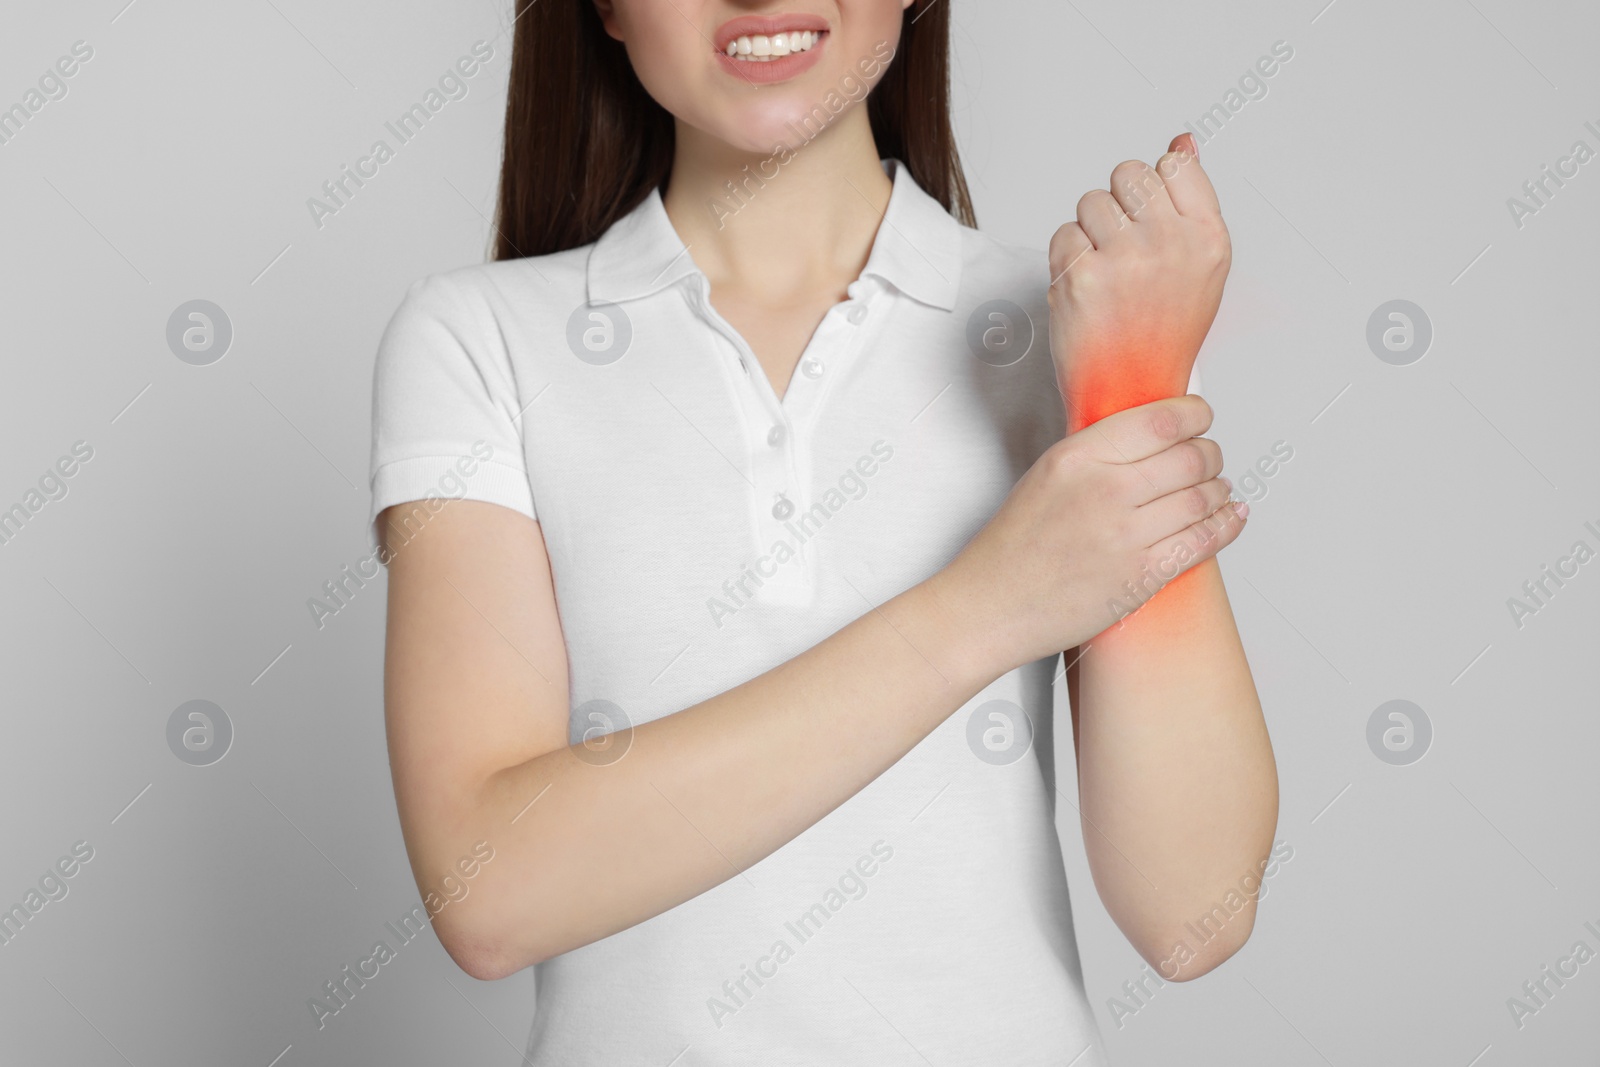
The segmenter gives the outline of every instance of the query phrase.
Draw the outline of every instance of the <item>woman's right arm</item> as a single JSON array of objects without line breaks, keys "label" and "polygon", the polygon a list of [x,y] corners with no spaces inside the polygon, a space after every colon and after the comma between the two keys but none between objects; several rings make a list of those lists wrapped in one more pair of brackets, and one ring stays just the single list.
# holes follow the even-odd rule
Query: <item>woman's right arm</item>
[{"label": "woman's right arm", "polygon": [[[1107,607],[1149,559],[1170,558],[1179,539],[1195,546],[1191,565],[1215,554],[1227,541],[1201,532],[1202,522],[1226,501],[1219,450],[1202,439],[1212,413],[1203,400],[1189,395],[1130,409],[1058,442],[1020,479],[995,516],[945,569],[868,612],[800,655],[715,697],[634,728],[624,757],[609,762],[568,741],[569,696],[566,657],[548,559],[538,523],[510,509],[476,501],[451,501],[390,558],[385,697],[391,765],[403,833],[419,890],[433,894],[482,841],[495,851],[465,897],[437,912],[434,929],[451,957],[474,978],[494,979],[628,928],[702,893],[773,853],[871,782],[994,679],[1013,668],[1081,643],[1116,621]],[[405,505],[382,514],[381,530]]]}]

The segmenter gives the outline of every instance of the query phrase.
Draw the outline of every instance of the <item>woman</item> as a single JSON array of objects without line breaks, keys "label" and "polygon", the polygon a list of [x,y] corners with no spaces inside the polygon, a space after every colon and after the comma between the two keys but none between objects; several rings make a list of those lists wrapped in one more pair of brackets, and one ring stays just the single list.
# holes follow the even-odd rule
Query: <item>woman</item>
[{"label": "woman", "polygon": [[[519,5],[495,261],[418,281],[385,332],[376,367],[373,504],[390,572],[386,696],[391,762],[407,849],[443,946],[468,974],[488,980],[538,965],[532,1062],[570,1065],[662,1064],[1102,1063],[1083,986],[1054,814],[1057,796],[1080,810],[1096,888],[1135,948],[1170,980],[1193,978],[1228,958],[1249,935],[1255,899],[1213,910],[1266,865],[1276,817],[1276,777],[1260,710],[1213,557],[1241,528],[1201,398],[1179,395],[1221,297],[1227,236],[1191,141],[1149,166],[1125,163],[1053,238],[1049,257],[996,243],[974,231],[947,117],[947,1],[804,0],[783,7],[725,0],[547,0]],[[1065,649],[1080,799],[1056,789],[1050,696]]]}]

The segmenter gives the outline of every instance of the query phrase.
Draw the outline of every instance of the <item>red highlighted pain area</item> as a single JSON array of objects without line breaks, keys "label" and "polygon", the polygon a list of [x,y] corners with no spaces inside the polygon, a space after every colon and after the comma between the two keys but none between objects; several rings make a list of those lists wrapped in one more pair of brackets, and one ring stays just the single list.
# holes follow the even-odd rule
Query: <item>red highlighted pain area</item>
[{"label": "red highlighted pain area", "polygon": [[1125,409],[1184,394],[1189,380],[1193,359],[1172,355],[1174,345],[1151,339],[1142,344],[1129,344],[1126,340],[1116,347],[1089,353],[1078,353],[1074,358],[1064,386],[1069,434]]},{"label": "red highlighted pain area", "polygon": [[[1125,337],[1119,345],[1075,352],[1064,385],[1068,433],[1074,433],[1122,410],[1185,394],[1194,358],[1175,354],[1186,347],[1151,339],[1142,344],[1130,344]],[[1129,639],[1158,640],[1179,635],[1197,624],[1198,570],[1187,569],[1203,549],[1208,530],[1184,532],[1176,546],[1154,557],[1146,573],[1128,575],[1119,596],[1108,604],[1108,628],[1091,641],[1104,651]],[[1221,518],[1209,520],[1220,531]]]}]

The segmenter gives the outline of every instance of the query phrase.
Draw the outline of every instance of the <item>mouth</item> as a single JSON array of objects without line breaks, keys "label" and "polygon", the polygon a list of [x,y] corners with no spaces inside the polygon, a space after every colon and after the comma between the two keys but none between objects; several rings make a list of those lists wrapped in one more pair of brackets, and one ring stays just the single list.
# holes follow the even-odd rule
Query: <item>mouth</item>
[{"label": "mouth", "polygon": [[812,15],[782,15],[778,16],[745,16],[731,20],[719,28],[714,37],[714,45],[720,57],[737,64],[769,64],[796,56],[806,56],[818,48],[828,36],[828,25],[825,19]]},{"label": "mouth", "polygon": [[729,41],[722,51],[737,62],[768,62],[793,54],[808,52],[819,43],[826,31],[792,31],[771,35],[743,35]]}]

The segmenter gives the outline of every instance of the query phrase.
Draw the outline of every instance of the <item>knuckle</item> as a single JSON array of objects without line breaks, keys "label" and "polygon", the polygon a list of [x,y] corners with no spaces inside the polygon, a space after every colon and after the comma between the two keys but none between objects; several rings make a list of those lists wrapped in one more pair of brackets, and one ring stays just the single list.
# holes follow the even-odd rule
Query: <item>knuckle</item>
[{"label": "knuckle", "polygon": [[1192,520],[1200,520],[1211,513],[1212,507],[1207,494],[1202,488],[1195,486],[1183,491],[1183,497],[1184,509]]},{"label": "knuckle", "polygon": [[1231,241],[1226,228],[1219,219],[1213,220],[1201,220],[1198,225],[1198,255],[1209,264],[1222,264],[1231,260]]},{"label": "knuckle", "polygon": [[1119,184],[1132,184],[1138,182],[1144,178],[1145,174],[1150,168],[1140,160],[1125,160],[1114,167],[1111,173],[1112,182]]},{"label": "knuckle", "polygon": [[1215,554],[1227,541],[1233,525],[1226,515],[1214,513],[1201,524],[1203,539],[1199,545],[1200,550],[1207,556]]},{"label": "knuckle", "polygon": [[1208,473],[1209,459],[1205,450],[1198,442],[1191,440],[1182,444],[1182,452],[1185,475],[1192,481],[1197,482],[1203,480]]},{"label": "knuckle", "polygon": [[1111,198],[1110,191],[1103,189],[1094,189],[1084,194],[1077,203],[1077,209],[1080,216],[1088,209],[1094,208],[1105,200]]},{"label": "knuckle", "polygon": [[1206,261],[1209,266],[1215,269],[1223,268],[1231,265],[1231,250],[1228,242],[1212,242],[1207,245],[1206,256]]},{"label": "knuckle", "polygon": [[1065,281],[1074,263],[1086,249],[1089,242],[1076,222],[1065,224],[1057,229],[1051,239],[1048,250],[1048,259],[1053,284],[1058,285]]},{"label": "knuckle", "polygon": [[1115,275],[1114,262],[1107,258],[1108,253],[1102,250],[1096,250],[1091,254],[1086,254],[1069,264],[1063,264],[1062,269],[1056,272],[1059,277],[1057,285],[1079,300],[1091,305],[1103,293],[1107,291]]},{"label": "knuckle", "polygon": [[1147,414],[1147,428],[1159,441],[1174,441],[1179,438],[1181,429],[1181,419],[1177,412],[1169,405],[1164,404],[1158,406]]},{"label": "knuckle", "polygon": [[1079,456],[1080,448],[1071,438],[1066,438],[1051,446],[1041,457],[1044,471],[1053,482],[1072,477],[1080,467],[1081,463]]}]

